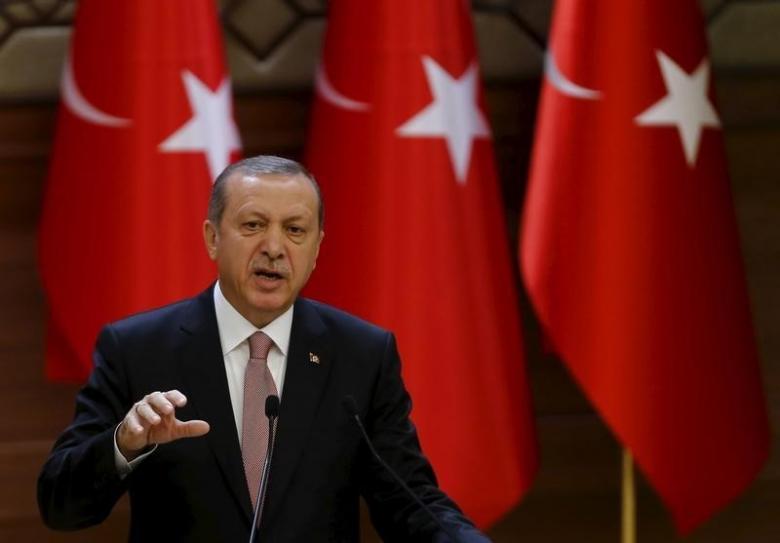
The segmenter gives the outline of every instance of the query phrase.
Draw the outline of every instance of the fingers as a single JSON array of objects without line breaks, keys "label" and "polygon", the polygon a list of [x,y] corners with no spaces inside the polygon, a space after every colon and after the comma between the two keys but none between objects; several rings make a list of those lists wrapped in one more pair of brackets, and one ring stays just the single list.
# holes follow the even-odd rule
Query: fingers
[{"label": "fingers", "polygon": [[[141,406],[147,406],[150,408],[143,411],[151,416],[146,419],[155,424],[160,421],[160,417],[172,415],[175,409],[176,405],[168,399],[167,395],[168,393],[155,392],[146,396]],[[176,391],[180,396],[184,396],[177,391]]]},{"label": "fingers", "polygon": [[144,432],[144,429],[142,424],[141,419],[137,413],[134,407],[126,416],[123,422],[124,427],[132,434],[140,434]]},{"label": "fingers", "polygon": [[187,401],[186,396],[177,390],[172,390],[164,393],[165,398],[175,406],[178,407],[182,407],[186,405]]},{"label": "fingers", "polygon": [[187,399],[179,390],[172,390],[167,392],[152,392],[133,405],[123,421],[125,428],[130,434],[129,438],[135,446],[142,447],[149,444],[147,439],[150,429],[164,421],[168,423],[173,423],[175,408],[185,406]]},{"label": "fingers", "polygon": [[139,433],[150,427],[158,424],[162,421],[164,417],[172,415],[174,411],[174,406],[161,392],[154,392],[147,395],[141,400],[135,404],[128,414],[126,420],[130,423],[131,429],[134,433]]},{"label": "fingers", "polygon": [[135,411],[139,418],[143,426],[148,426],[156,424],[160,422],[161,418],[157,411],[149,403],[140,402],[135,405]]},{"label": "fingers", "polygon": [[127,414],[123,422],[124,428],[120,428],[120,449],[139,449],[155,443],[164,443],[185,437],[196,437],[206,434],[210,429],[207,422],[200,420],[195,420],[182,422],[175,418],[175,410],[187,404],[187,397],[176,389],[165,392],[152,392],[136,403]]}]

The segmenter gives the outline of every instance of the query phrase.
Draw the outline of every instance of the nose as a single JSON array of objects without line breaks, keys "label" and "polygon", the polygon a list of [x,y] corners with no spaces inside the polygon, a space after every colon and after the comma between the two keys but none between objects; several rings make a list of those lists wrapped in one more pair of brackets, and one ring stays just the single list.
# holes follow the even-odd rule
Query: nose
[{"label": "nose", "polygon": [[262,254],[272,261],[280,258],[284,255],[283,232],[278,228],[269,228],[264,237],[263,237],[261,249]]}]

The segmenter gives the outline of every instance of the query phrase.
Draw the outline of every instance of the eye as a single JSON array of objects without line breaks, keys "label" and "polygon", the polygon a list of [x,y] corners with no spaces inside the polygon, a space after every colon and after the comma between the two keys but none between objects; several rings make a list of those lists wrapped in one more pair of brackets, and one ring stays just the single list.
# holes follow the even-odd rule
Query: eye
[{"label": "eye", "polygon": [[297,236],[301,235],[305,233],[305,229],[303,227],[296,225],[292,225],[288,226],[288,232],[293,235]]},{"label": "eye", "polygon": [[244,229],[252,231],[259,230],[257,229],[261,228],[261,223],[258,221],[247,221],[242,224]]}]

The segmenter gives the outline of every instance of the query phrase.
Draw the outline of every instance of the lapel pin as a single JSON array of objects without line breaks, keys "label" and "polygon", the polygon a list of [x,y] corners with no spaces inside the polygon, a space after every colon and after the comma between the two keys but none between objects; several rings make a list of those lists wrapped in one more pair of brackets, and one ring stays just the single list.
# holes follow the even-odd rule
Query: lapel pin
[{"label": "lapel pin", "polygon": [[320,360],[318,356],[318,355],[315,354],[310,352],[309,355],[309,361],[315,364],[320,364]]}]

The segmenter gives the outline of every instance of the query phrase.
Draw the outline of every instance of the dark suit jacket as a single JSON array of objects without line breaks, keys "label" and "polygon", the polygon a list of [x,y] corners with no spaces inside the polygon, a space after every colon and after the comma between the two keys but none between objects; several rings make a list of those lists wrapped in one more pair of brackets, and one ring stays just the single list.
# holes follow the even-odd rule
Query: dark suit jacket
[{"label": "dark suit jacket", "polygon": [[[251,507],[222,357],[211,287],[197,297],[109,325],[100,333],[94,357],[95,367],[87,384],[78,395],[74,422],[56,442],[38,480],[39,508],[48,527],[74,530],[102,522],[123,492],[129,491],[131,503],[130,541],[186,541],[235,542],[247,540],[251,522]],[[258,539],[264,542],[359,541],[359,494],[366,498],[375,526],[386,541],[446,541],[435,526],[370,457],[355,424],[341,404],[345,395],[353,395],[376,448],[445,523],[457,530],[465,541],[486,541],[437,487],[433,470],[421,452],[414,427],[409,420],[410,399],[402,383],[395,341],[390,333],[333,308],[301,298],[296,302],[269,491]],[[208,435],[161,445],[121,481],[114,464],[113,432],[133,403],[152,391],[178,389],[188,397],[188,404],[176,413],[181,420],[200,418],[210,423]],[[318,355],[319,364],[310,361],[310,353]]]}]

